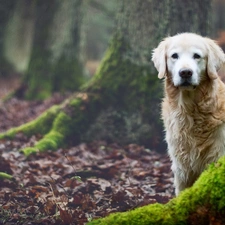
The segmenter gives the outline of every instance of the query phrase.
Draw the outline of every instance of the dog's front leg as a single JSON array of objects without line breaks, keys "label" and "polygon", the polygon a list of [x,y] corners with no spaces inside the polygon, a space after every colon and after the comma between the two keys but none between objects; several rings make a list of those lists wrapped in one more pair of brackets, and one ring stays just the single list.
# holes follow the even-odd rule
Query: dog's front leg
[{"label": "dog's front leg", "polygon": [[174,179],[175,193],[177,197],[179,193],[187,187],[187,182],[185,182],[185,181],[181,175],[177,170],[175,173],[174,171]]},{"label": "dog's front leg", "polygon": [[192,182],[191,181],[193,176],[192,175],[190,171],[184,168],[180,168],[180,166],[176,166],[178,165],[173,161],[172,166],[172,168],[171,168],[174,174],[174,180],[175,192],[176,196],[183,190],[186,188],[191,186],[192,184]]},{"label": "dog's front leg", "polygon": [[180,168],[173,164],[172,166],[172,170],[174,174],[174,180],[175,192],[176,196],[184,189],[192,186],[195,180],[197,180],[198,176],[199,175],[195,173],[191,170],[186,169],[188,168]]}]

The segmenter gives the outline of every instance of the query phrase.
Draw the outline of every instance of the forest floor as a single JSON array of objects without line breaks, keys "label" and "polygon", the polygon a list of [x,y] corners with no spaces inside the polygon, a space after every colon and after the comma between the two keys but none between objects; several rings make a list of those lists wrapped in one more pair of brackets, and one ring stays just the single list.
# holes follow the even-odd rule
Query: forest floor
[{"label": "forest floor", "polygon": [[[121,146],[115,143],[108,144],[102,141],[98,141],[90,143],[82,143],[77,146],[72,146],[66,149],[59,149],[54,152],[50,151],[30,156],[26,158],[19,150],[30,145],[42,137],[39,135],[28,138],[21,133],[16,136],[13,140],[0,140],[0,172],[7,172],[13,176],[12,180],[4,179],[0,180],[0,224],[5,224],[9,225],[14,224],[71,224],[82,225],[86,223],[90,220],[105,216],[113,212],[120,212],[130,210],[141,206],[158,202],[161,203],[167,203],[174,195],[174,191],[172,183],[172,174],[170,168],[170,162],[167,154],[160,154],[135,144],[131,144],[126,146]],[[0,104],[0,133],[11,127],[17,126],[35,118],[52,105],[61,103],[67,96],[62,96],[55,94],[52,98],[45,101],[29,101],[19,100],[14,98]]]}]

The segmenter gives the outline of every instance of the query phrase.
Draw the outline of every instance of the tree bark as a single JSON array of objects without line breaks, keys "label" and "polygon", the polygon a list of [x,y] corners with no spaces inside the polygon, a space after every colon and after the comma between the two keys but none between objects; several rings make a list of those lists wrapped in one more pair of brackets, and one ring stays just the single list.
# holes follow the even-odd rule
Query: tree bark
[{"label": "tree bark", "polygon": [[66,1],[54,0],[49,1],[41,0],[36,2],[36,19],[35,30],[32,53],[27,72],[23,78],[22,86],[17,93],[21,93],[21,88],[25,93],[25,98],[30,99],[44,99],[50,96],[53,92],[74,91],[84,82],[83,69],[83,65],[81,59],[80,52],[82,17],[83,19],[83,4],[81,0],[70,0]]}]

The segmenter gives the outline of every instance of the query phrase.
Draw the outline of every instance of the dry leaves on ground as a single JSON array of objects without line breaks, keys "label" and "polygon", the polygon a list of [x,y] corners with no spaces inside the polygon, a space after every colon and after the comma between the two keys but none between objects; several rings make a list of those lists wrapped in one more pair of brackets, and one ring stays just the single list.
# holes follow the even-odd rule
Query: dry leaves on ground
[{"label": "dry leaves on ground", "polygon": [[[28,143],[32,143],[42,137],[34,136],[29,139],[22,134],[18,134],[14,140],[0,140],[0,171],[9,173],[14,176],[12,180],[0,180],[0,224],[75,224],[80,225],[84,224],[89,220],[105,216],[112,212],[125,211],[148,204],[157,202],[162,203],[168,202],[174,195],[172,181],[172,174],[170,168],[170,162],[168,156],[159,154],[144,147],[133,144],[125,146],[120,146],[116,144],[108,144],[101,141],[97,141],[89,144],[85,143],[65,149],[59,149],[54,152],[49,151],[44,153],[39,153],[26,158],[19,150]],[[12,99],[1,106],[0,111],[0,131],[4,131],[10,127],[18,125],[32,119],[38,115],[53,104],[58,104],[65,98],[55,94],[51,99],[44,102],[29,102]]]}]

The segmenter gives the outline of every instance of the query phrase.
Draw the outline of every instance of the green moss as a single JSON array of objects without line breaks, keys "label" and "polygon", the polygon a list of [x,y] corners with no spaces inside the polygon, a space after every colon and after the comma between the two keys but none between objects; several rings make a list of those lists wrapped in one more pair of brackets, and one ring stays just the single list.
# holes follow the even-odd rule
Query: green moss
[{"label": "green moss", "polygon": [[96,74],[93,79],[86,87],[86,88],[92,92],[99,91],[106,96],[105,100],[108,101],[109,99],[117,102],[119,96],[121,103],[128,107],[140,106],[140,103],[146,104],[146,101],[154,98],[157,99],[162,95],[160,84],[156,76],[151,74],[150,66],[146,64],[137,64],[129,59],[126,53],[130,51],[130,48],[127,41],[118,34],[114,36],[114,37],[106,53]]},{"label": "green moss", "polygon": [[3,133],[0,134],[0,139],[7,138],[13,138],[17,133],[22,132],[26,135],[30,137],[31,136],[34,134],[41,134],[43,135],[47,133],[51,128],[54,120],[58,113],[60,109],[60,106],[54,106],[50,108],[45,112],[39,116],[39,117],[32,121],[22,125],[18,127],[9,129],[7,132]]},{"label": "green moss", "polygon": [[0,180],[3,179],[9,179],[9,180],[13,179],[13,176],[3,172],[0,172]]},{"label": "green moss", "polygon": [[44,136],[41,140],[36,143],[34,147],[29,147],[22,150],[23,153],[27,156],[31,154],[43,151],[50,150],[57,150],[59,146],[62,146],[65,136],[61,133],[53,130],[51,130],[48,134]]},{"label": "green moss", "polygon": [[[57,109],[57,113],[52,121],[50,129],[47,130],[50,132],[45,132],[46,135],[32,147],[29,147],[22,150],[23,153],[27,156],[32,153],[35,153],[40,151],[51,150],[56,150],[60,147],[64,145],[69,139],[79,140],[80,137],[83,131],[88,125],[89,118],[90,117],[86,118],[87,113],[90,113],[89,109],[85,108],[83,100],[79,95],[75,99],[69,100],[60,107],[60,111]],[[70,117],[69,114],[76,115],[74,118]]]},{"label": "green moss", "polygon": [[34,147],[28,147],[21,150],[21,152],[23,152],[25,156],[29,156],[30,154],[34,154],[40,151],[36,148]]},{"label": "green moss", "polygon": [[[217,163],[210,165],[208,169],[204,172],[191,188],[185,190],[177,197],[173,199],[168,203],[164,205],[162,204],[154,204],[138,208],[127,212],[119,213],[114,213],[105,218],[100,219],[92,221],[88,225],[152,225],[160,225],[158,224],[167,225],[177,225],[188,224],[188,221],[191,215],[198,212],[199,208],[204,207],[208,209],[205,214],[199,213],[198,217],[199,221],[203,221],[198,225],[204,225],[206,220],[201,220],[202,217],[207,218],[209,223],[209,215],[214,215],[218,213],[223,213],[225,209],[225,176],[224,178],[225,170],[225,157],[222,157]],[[197,224],[196,220],[194,224]]]}]

